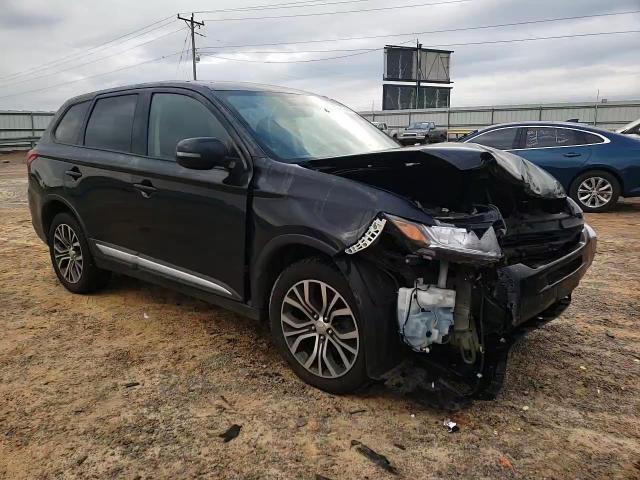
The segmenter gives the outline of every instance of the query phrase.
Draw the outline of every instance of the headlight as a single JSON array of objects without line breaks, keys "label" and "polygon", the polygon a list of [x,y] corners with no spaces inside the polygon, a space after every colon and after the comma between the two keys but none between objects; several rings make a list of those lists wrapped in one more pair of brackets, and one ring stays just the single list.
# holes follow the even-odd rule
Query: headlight
[{"label": "headlight", "polygon": [[489,227],[481,237],[477,236],[475,232],[453,226],[438,225],[428,226],[390,215],[385,215],[400,231],[406,238],[424,247],[438,251],[460,254],[464,256],[479,258],[486,260],[499,260],[502,256],[502,252],[493,227]]}]

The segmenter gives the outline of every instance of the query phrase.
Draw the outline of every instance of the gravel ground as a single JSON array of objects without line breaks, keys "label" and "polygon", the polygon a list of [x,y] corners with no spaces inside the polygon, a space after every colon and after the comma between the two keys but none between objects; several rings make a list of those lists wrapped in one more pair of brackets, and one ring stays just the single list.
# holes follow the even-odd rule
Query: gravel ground
[{"label": "gravel ground", "polygon": [[[186,478],[195,477],[235,479],[534,478],[640,478],[640,255],[640,202],[625,201],[613,213],[588,216],[600,236],[596,262],[574,295],[573,305],[557,320],[525,337],[512,351],[505,387],[495,402],[477,402],[453,414],[421,405],[378,384],[356,395],[332,396],[300,383],[272,348],[265,327],[241,316],[161,288],[118,275],[103,293],[76,297],[63,289],[50,267],[47,249],[33,231],[26,202],[24,155],[1,155],[0,160],[0,452],[0,478]],[[390,473],[363,455],[355,440],[386,456],[398,473]],[[220,435],[234,424],[242,426],[237,438],[225,443]],[[441,423],[449,415],[460,424],[460,432],[449,434]]]}]

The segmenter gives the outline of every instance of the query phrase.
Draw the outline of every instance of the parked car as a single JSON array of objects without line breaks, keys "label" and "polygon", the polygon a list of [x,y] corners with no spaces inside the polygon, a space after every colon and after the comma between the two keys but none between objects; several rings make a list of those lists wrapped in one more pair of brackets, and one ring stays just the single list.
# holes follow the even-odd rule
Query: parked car
[{"label": "parked car", "polygon": [[387,134],[388,134],[389,131],[388,126],[386,123],[382,122],[371,122],[374,126],[384,133]]},{"label": "parked car", "polygon": [[640,143],[637,139],[586,125],[564,122],[525,122],[494,125],[466,136],[460,141],[468,143],[477,143],[515,153],[548,171],[558,180],[573,199],[587,212],[602,212],[614,206],[620,197],[633,197],[640,196]]},{"label": "parked car", "polygon": [[382,379],[403,360],[426,366],[435,379],[447,378],[470,395],[494,396],[502,381],[509,348],[518,334],[558,315],[570,303],[571,293],[593,260],[597,236],[555,179],[534,165],[514,155],[478,145],[449,144],[404,149],[356,113],[329,99],[285,88],[229,83],[169,82],[137,85],[82,95],[65,102],[28,158],[28,199],[35,231],[48,245],[53,268],[64,288],[81,295],[103,287],[113,271],[164,285],[257,319],[268,319],[275,346],[300,378],[317,387],[334,393],[353,391],[371,379]]},{"label": "parked car", "polygon": [[640,119],[631,122],[619,129],[615,132],[624,135],[631,135],[640,138]]},{"label": "parked car", "polygon": [[437,129],[435,122],[417,122],[412,124],[403,131],[397,133],[397,139],[401,144],[406,145],[433,143],[443,142],[447,140],[447,131],[443,129]]}]

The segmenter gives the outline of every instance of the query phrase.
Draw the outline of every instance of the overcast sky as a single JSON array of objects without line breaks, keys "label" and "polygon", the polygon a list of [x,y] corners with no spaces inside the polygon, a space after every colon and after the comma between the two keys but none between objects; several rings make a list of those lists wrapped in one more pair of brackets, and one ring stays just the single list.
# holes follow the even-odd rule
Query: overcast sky
[{"label": "overcast sky", "polygon": [[[203,55],[198,66],[198,79],[261,82],[298,88],[333,97],[359,111],[381,106],[383,61],[382,50],[341,59],[303,63],[255,63],[262,61],[309,60],[355,52],[307,52],[311,50],[368,49],[415,41],[415,35],[363,40],[237,48],[224,45],[260,44],[427,31],[636,10],[640,10],[640,0],[470,0],[466,2],[366,12],[292,18],[214,21],[219,19],[303,14],[434,3],[439,0],[316,0],[331,5],[197,14],[206,24],[196,42],[199,47],[220,47],[218,55],[252,62],[226,60]],[[187,32],[182,22],[169,20],[151,27],[146,35],[114,42],[110,48],[95,47],[175,13],[291,2],[295,0],[182,0],[2,0],[0,15],[0,42],[3,51],[0,66],[0,109],[56,110],[65,99],[84,92],[137,82],[191,78],[190,60],[185,58],[177,69]],[[640,99],[640,33],[635,33],[502,44],[455,46],[451,62],[452,106],[578,101],[595,101],[597,93],[610,100]],[[449,44],[640,29],[640,14],[631,14],[530,25],[419,35],[424,47]],[[44,68],[39,66],[63,57],[67,59]],[[162,56],[179,53],[159,61],[142,63]],[[29,69],[29,75],[9,76]],[[42,91],[8,96],[37,89]],[[236,53],[240,50],[259,53]],[[117,69],[121,71],[99,75]]]}]

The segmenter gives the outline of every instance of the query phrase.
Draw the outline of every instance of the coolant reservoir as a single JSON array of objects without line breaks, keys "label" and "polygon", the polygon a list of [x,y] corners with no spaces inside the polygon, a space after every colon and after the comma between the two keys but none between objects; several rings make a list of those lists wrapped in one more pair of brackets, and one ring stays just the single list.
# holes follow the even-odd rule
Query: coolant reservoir
[{"label": "coolant reservoir", "polygon": [[415,288],[400,288],[398,292],[398,301],[397,316],[399,330],[402,340],[414,350],[425,352],[432,343],[442,343],[444,338],[448,333],[453,324],[453,311],[455,304],[455,290],[443,289],[433,285],[418,284]]}]

